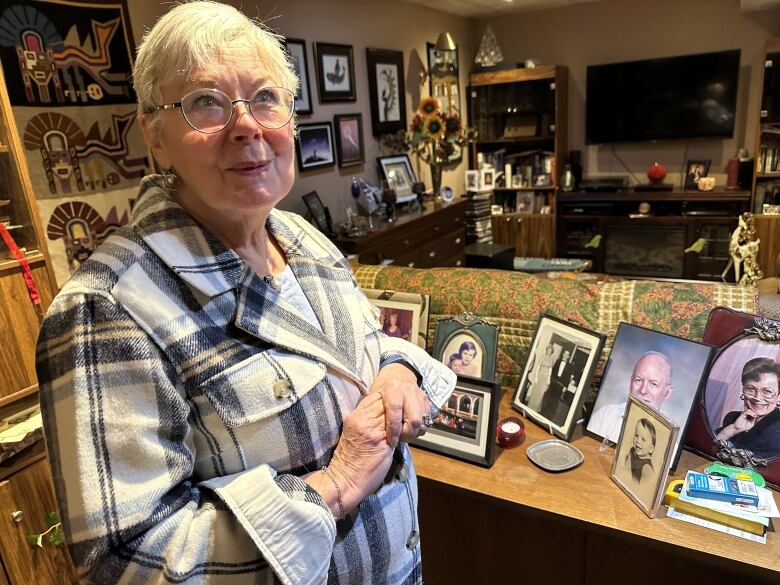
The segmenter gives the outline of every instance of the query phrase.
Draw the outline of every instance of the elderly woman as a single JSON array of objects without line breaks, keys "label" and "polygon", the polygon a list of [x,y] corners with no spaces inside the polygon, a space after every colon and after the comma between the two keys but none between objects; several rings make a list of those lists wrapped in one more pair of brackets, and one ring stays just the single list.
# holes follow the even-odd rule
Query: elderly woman
[{"label": "elderly woman", "polygon": [[746,362],[741,375],[742,391],[740,396],[744,404],[743,410],[730,412],[724,417],[723,425],[717,432],[716,439],[730,442],[734,447],[751,451],[756,457],[769,458],[780,455],[780,392],[778,381],[780,377],[780,367],[774,359],[763,357],[757,357]]},{"label": "elderly woman", "polygon": [[172,8],[142,40],[133,74],[144,135],[164,174],[143,179],[130,224],[114,233],[62,290],[53,303],[40,333],[37,364],[49,453],[67,539],[86,580],[93,583],[421,583],[416,483],[407,442],[424,432],[432,406],[446,402],[456,376],[411,343],[382,334],[376,312],[359,289],[342,255],[301,217],[274,209],[293,184],[293,94],[298,82],[277,38],[230,6],[195,1]]}]

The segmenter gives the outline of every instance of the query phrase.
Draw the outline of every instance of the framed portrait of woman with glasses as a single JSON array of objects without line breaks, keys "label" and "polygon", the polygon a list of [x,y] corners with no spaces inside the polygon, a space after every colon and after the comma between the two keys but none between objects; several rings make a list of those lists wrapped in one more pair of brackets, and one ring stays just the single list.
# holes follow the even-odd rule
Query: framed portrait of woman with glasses
[{"label": "framed portrait of woman with glasses", "polygon": [[724,308],[716,308],[710,314],[703,340],[719,347],[707,374],[706,384],[698,404],[694,410],[692,423],[685,444],[694,451],[729,464],[756,469],[776,489],[780,487],[780,322]]}]

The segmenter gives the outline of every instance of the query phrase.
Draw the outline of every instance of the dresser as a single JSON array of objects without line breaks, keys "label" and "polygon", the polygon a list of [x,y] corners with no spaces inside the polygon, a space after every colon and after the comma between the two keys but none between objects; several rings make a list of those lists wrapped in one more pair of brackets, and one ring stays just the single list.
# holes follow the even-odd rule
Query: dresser
[{"label": "dresser", "polygon": [[357,237],[339,236],[334,242],[345,255],[357,255],[359,264],[389,264],[419,268],[451,266],[463,266],[465,258],[465,218],[466,200],[462,199],[449,204],[436,206],[432,203],[426,203],[427,209],[421,213],[400,212],[394,223],[374,222],[375,231]]}]

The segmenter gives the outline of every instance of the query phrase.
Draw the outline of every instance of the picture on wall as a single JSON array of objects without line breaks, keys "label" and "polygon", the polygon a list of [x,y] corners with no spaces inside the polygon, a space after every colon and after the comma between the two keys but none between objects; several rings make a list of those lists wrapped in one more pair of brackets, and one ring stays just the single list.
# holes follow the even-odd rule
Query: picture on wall
[{"label": "picture on wall", "polygon": [[316,42],[314,46],[314,51],[316,64],[319,95],[320,102],[355,101],[356,96],[353,49],[351,45],[346,45]]},{"label": "picture on wall", "polygon": [[392,337],[400,337],[425,349],[427,342],[429,306],[429,296],[412,293],[370,289],[363,289],[364,293],[371,303],[380,310],[379,318],[380,326],[385,334]]},{"label": "picture on wall", "polygon": [[405,129],[406,119],[406,112],[403,55],[401,51],[367,48],[366,52],[372,123],[372,134],[376,136]]},{"label": "picture on wall", "polygon": [[472,312],[467,312],[452,318],[442,319],[437,322],[434,339],[433,354],[434,358],[445,364],[455,373],[488,380],[492,380],[495,376],[496,359],[497,355],[499,326],[483,319],[476,317]]},{"label": "picture on wall", "polygon": [[334,126],[336,134],[336,147],[340,167],[344,167],[362,164],[364,161],[364,148],[363,139],[362,114],[356,113],[354,114],[338,115],[334,116]]},{"label": "picture on wall", "polygon": [[429,80],[429,89],[430,95],[439,99],[443,112],[448,112],[452,109],[460,114],[459,88],[459,77],[458,50],[448,51],[437,50],[434,43],[427,43],[427,49]]},{"label": "picture on wall", "polygon": [[297,124],[299,134],[296,143],[298,167],[300,171],[308,170],[335,165],[333,146],[332,127],[330,122],[319,123]]},{"label": "picture on wall", "polygon": [[301,39],[286,38],[285,43],[289,56],[300,82],[297,94],[295,96],[295,111],[300,115],[311,114],[313,110],[311,100],[309,81],[308,66],[305,41]]}]

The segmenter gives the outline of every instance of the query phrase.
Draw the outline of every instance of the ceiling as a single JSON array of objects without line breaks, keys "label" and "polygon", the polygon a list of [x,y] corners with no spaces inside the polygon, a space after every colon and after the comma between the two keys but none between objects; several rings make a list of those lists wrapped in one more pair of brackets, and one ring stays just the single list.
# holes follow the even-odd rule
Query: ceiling
[{"label": "ceiling", "polygon": [[[601,1],[599,0],[402,0],[406,2],[424,5],[429,8],[466,17],[486,17],[509,13],[515,13],[535,11],[590,2]],[[780,7],[780,0],[740,0],[741,7],[744,12],[772,9]]]}]

